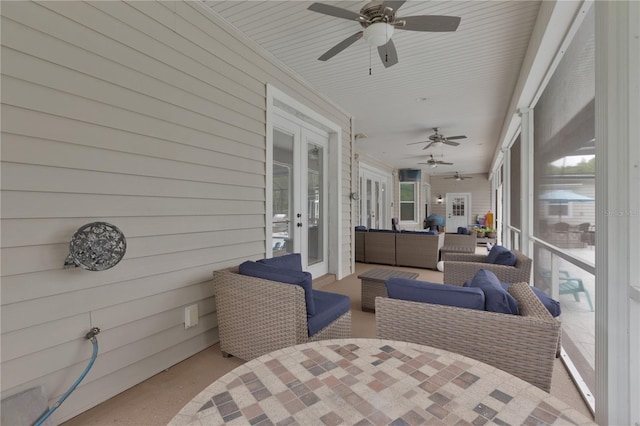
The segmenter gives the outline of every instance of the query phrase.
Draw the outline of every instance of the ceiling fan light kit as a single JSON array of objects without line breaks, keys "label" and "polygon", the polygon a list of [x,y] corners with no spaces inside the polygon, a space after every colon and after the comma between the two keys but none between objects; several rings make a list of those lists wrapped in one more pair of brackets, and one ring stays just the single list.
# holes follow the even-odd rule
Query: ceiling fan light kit
[{"label": "ceiling fan light kit", "polygon": [[385,45],[391,38],[393,34],[394,28],[392,25],[385,23],[380,22],[369,25],[365,29],[363,35],[364,38],[371,46],[376,47]]},{"label": "ceiling fan light kit", "polygon": [[350,36],[334,46],[317,59],[326,61],[344,50],[363,37],[371,46],[378,47],[378,52],[382,62],[386,68],[398,63],[398,58],[394,43],[391,39],[395,28],[403,30],[430,32],[449,32],[456,31],[462,18],[453,16],[421,15],[402,17],[396,17],[396,12],[406,1],[373,1],[362,7],[359,13],[346,9],[319,2],[313,3],[307,9],[319,13],[357,22],[365,29]]}]

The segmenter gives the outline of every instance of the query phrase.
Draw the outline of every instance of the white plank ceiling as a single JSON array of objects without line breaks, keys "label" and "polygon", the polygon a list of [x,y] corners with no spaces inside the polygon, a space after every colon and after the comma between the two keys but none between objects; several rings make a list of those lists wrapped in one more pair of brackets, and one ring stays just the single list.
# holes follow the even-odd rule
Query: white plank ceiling
[{"label": "white plank ceiling", "polygon": [[[211,9],[304,79],[312,86],[354,117],[355,133],[365,133],[369,138],[356,140],[357,151],[371,155],[396,168],[418,168],[427,153],[455,165],[424,169],[430,174],[471,173],[488,172],[507,110],[536,19],[540,1],[407,1],[399,10],[396,16],[429,15],[446,15],[462,17],[457,31],[438,33],[396,30],[392,38],[398,51],[399,63],[384,69],[375,48],[371,48],[363,38],[326,62],[318,61],[318,57],[342,40],[362,29],[358,23],[309,11],[310,1],[204,1]],[[445,136],[466,135],[457,147],[445,146],[423,150],[426,144],[406,145],[413,142],[427,141],[436,126]],[[326,3],[357,12],[368,2],[340,1]]]}]

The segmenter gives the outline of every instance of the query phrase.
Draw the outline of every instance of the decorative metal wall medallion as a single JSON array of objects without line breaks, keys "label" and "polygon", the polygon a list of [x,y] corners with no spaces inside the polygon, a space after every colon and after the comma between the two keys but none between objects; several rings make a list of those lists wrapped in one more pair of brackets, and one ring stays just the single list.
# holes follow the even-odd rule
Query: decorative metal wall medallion
[{"label": "decorative metal wall medallion", "polygon": [[114,266],[123,258],[126,251],[126,240],[122,232],[114,225],[104,222],[95,222],[84,225],[75,232],[70,243],[70,253],[65,261],[64,268],[70,268],[79,266],[90,271],[100,271],[108,269]]}]

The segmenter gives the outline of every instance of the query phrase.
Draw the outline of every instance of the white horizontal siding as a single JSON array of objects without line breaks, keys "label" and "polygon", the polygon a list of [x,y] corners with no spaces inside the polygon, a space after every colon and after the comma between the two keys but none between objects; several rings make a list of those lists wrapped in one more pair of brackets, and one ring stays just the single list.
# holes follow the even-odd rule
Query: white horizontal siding
[{"label": "white horizontal siding", "polygon": [[[77,391],[54,413],[54,422],[61,422],[167,368],[219,340],[210,273],[214,270],[265,256],[265,181],[266,83],[273,85],[343,127],[343,193],[350,187],[350,118],[197,3],[151,2],[8,2],[2,4],[2,167],[1,171],[2,343],[2,394],[9,395],[42,384],[53,402],[76,380],[91,355],[91,344],[83,337],[92,326],[101,327],[99,358]],[[81,226],[92,221],[105,221],[120,227],[127,239],[127,253],[116,267],[100,272],[63,268],[72,234]],[[184,307],[195,303],[199,305],[200,319],[198,326],[184,330]],[[342,266],[349,268],[350,233],[344,234]],[[344,218],[350,217],[346,196],[342,208]]]},{"label": "white horizontal siding", "polygon": [[[487,174],[472,174],[463,176],[473,178],[460,181],[453,179],[446,179],[452,175],[443,175],[431,176],[430,182],[431,186],[431,214],[441,215],[446,218],[446,202],[439,204],[435,203],[435,198],[440,194],[445,198],[447,193],[471,193],[471,224],[476,219],[478,215],[484,216],[491,207],[491,189]],[[448,229],[448,233],[456,231]]]}]

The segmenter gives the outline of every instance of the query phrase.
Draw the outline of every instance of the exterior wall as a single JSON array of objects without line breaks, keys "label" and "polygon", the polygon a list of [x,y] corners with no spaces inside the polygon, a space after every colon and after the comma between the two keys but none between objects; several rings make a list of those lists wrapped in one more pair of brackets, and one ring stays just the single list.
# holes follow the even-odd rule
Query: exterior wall
[{"label": "exterior wall", "polygon": [[[432,214],[440,215],[446,218],[446,194],[449,193],[471,193],[471,222],[475,221],[478,215],[484,216],[491,207],[491,187],[487,174],[472,174],[463,176],[474,178],[460,181],[445,178],[451,175],[437,175],[431,176],[430,182],[431,186],[431,202],[433,207]],[[437,204],[435,200],[441,194],[445,200],[442,204]],[[455,232],[456,230],[447,229],[447,232]]]},{"label": "exterior wall", "polygon": [[[349,116],[306,86],[206,9],[202,2],[143,2],[2,2],[2,248],[2,397],[43,384],[51,404],[75,381],[90,357],[91,345],[83,336],[93,326],[101,327],[99,359],[81,385],[52,416],[57,424],[103,401],[218,341],[216,313],[210,282],[211,271],[265,255],[265,131],[266,85],[267,81],[342,127],[343,194],[350,194],[352,149]],[[128,240],[127,256],[116,267],[100,273],[62,267],[72,234],[81,226],[92,221],[107,221],[121,228]],[[351,207],[347,196],[343,199],[343,270],[350,271]],[[200,316],[198,326],[184,330],[184,306],[198,304]]]}]

